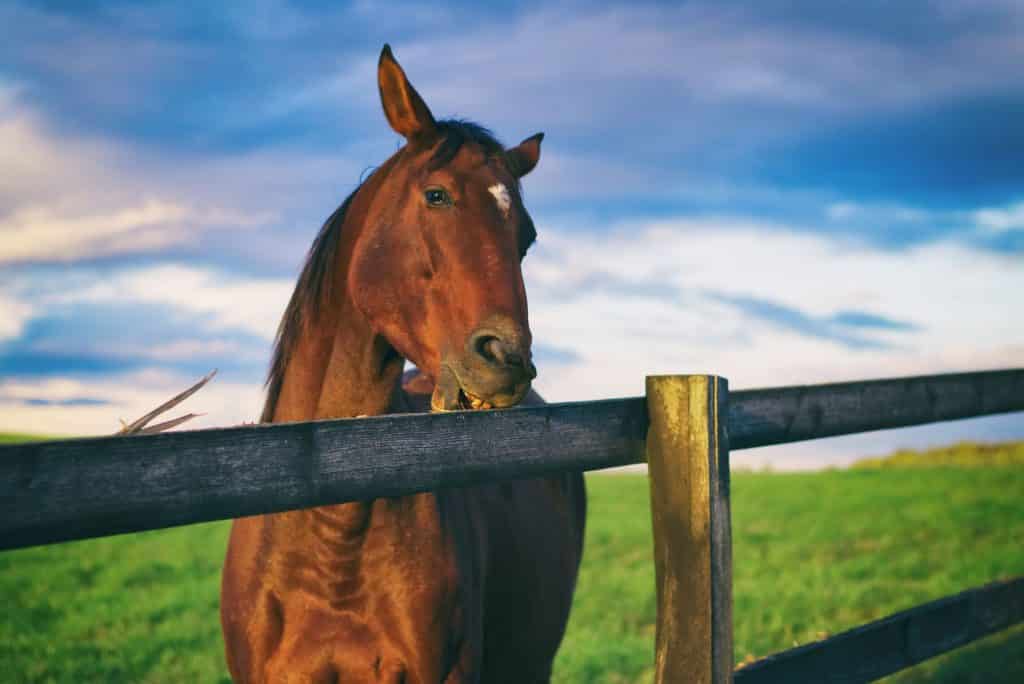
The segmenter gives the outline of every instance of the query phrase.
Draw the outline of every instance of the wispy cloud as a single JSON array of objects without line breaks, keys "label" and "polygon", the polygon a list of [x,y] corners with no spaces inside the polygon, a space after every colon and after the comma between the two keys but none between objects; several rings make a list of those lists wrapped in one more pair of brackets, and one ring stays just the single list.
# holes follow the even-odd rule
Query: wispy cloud
[{"label": "wispy cloud", "polygon": [[973,214],[973,218],[976,225],[981,231],[991,234],[1002,234],[1006,233],[1024,231],[1024,202],[1019,202],[1008,206],[999,208],[987,208],[976,210]]},{"label": "wispy cloud", "polygon": [[177,310],[203,316],[210,329],[243,331],[264,339],[272,339],[294,285],[292,279],[242,277],[176,264],[163,264],[158,266],[125,270],[81,290],[70,290],[54,296],[53,301],[68,304],[77,304],[87,302],[132,302],[167,305]]},{"label": "wispy cloud", "polygon": [[184,223],[189,218],[189,212],[182,206],[158,200],[149,200],[140,205],[116,210],[112,213],[87,216],[63,216],[44,206],[35,206],[19,209],[0,222],[3,241],[0,247],[0,262],[9,262],[39,260],[56,260],[69,261],[92,256],[157,250],[180,241]]},{"label": "wispy cloud", "polygon": [[[157,367],[128,373],[111,373],[105,376],[86,379],[71,377],[52,377],[44,379],[18,380],[0,378],[0,429],[51,435],[90,435],[115,433],[121,427],[117,419],[132,420],[142,415],[195,382],[197,377],[165,372]],[[238,424],[258,418],[263,391],[258,383],[237,383],[220,378],[190,400],[185,409],[205,415],[188,424],[195,428]]]},{"label": "wispy cloud", "polygon": [[1,299],[20,311],[21,318],[0,343],[0,375],[45,377],[75,374],[95,376],[158,366],[179,372],[204,373],[214,367],[221,367],[223,379],[261,382],[266,368],[273,337],[293,285],[290,279],[261,278],[173,264],[99,271],[87,268],[24,270],[15,284],[8,287]]},{"label": "wispy cloud", "polygon": [[19,102],[12,90],[0,91],[0,165],[6,170],[0,182],[0,263],[70,261],[103,256],[155,252],[172,245],[194,242],[205,231],[212,229],[242,230],[267,224],[275,217],[270,211],[214,203],[211,198],[193,195],[185,188],[175,187],[162,182],[169,172],[146,159],[140,160],[118,144],[61,135],[46,126],[37,113]]},{"label": "wispy cloud", "polygon": [[274,147],[256,152],[181,158],[121,141],[61,132],[12,88],[0,89],[0,183],[0,264],[82,263],[100,260],[128,264],[156,256],[240,266],[248,264],[278,272],[294,273],[321,222],[357,183],[361,166],[342,155],[301,152]]},{"label": "wispy cloud", "polygon": [[21,334],[25,324],[31,317],[33,313],[33,306],[26,301],[6,293],[0,288],[0,342],[10,338],[15,338]]},{"label": "wispy cloud", "polygon": [[[985,251],[948,240],[896,252],[801,227],[797,232],[747,219],[722,217],[717,219],[680,219],[624,224],[597,242],[566,228],[541,228],[538,249],[524,262],[531,301],[531,318],[536,340],[568,341],[581,360],[560,368],[541,369],[540,384],[553,398],[568,399],[642,392],[642,375],[653,372],[712,372],[724,374],[738,387],[1024,365],[1024,329],[1016,315],[1018,292],[1024,291],[1024,266],[1018,258]],[[596,279],[603,287],[587,286]]]},{"label": "wispy cloud", "polygon": [[108,400],[85,397],[74,397],[66,399],[51,399],[35,397],[31,397],[20,400],[27,406],[52,406],[63,407],[86,406],[105,406],[109,404]]},{"label": "wispy cloud", "polygon": [[746,316],[804,335],[834,342],[850,349],[889,348],[894,344],[878,339],[863,333],[864,329],[911,331],[917,329],[913,324],[895,321],[881,316],[859,312],[841,312],[827,316],[812,316],[794,307],[788,306],[760,297],[748,295],[734,295],[711,292],[707,296],[738,309]]},{"label": "wispy cloud", "polygon": [[899,248],[915,242],[942,239],[957,239],[983,247],[993,247],[1005,252],[1019,252],[1012,243],[1004,244],[992,240],[1024,233],[1024,202],[1014,201],[999,205],[981,206],[970,210],[927,207],[893,203],[884,204],[846,201],[830,203],[825,208],[829,226],[840,227],[849,233],[856,233]]}]

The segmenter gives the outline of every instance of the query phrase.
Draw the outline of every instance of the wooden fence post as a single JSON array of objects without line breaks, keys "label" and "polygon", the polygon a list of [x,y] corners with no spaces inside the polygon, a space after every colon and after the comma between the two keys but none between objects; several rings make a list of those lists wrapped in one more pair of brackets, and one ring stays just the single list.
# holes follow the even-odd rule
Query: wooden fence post
[{"label": "wooden fence post", "polygon": [[647,376],[646,393],[650,424],[647,439],[657,590],[656,666],[655,681],[659,684],[695,683],[716,684],[732,682],[733,663],[731,550],[728,443],[725,429],[728,395],[728,380],[715,376],[697,375],[689,376]]}]

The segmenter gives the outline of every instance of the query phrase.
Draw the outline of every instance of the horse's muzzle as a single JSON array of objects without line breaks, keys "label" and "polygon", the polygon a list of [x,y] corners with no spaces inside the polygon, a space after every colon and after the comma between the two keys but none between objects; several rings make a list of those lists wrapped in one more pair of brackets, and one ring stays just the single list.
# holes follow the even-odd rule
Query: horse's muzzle
[{"label": "horse's muzzle", "polygon": [[495,317],[469,335],[465,347],[460,354],[452,355],[443,360],[431,402],[432,409],[444,411],[467,409],[503,408],[516,405],[524,398],[537,374],[531,357],[529,332],[506,317]]}]

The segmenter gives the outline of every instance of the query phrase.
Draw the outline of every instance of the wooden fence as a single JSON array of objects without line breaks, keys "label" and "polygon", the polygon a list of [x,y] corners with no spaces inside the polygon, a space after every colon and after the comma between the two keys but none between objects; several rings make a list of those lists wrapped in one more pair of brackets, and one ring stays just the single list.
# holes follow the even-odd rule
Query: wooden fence
[{"label": "wooden fence", "polygon": [[592,470],[647,461],[650,473],[658,602],[656,673],[657,682],[862,682],[881,677],[1024,620],[1024,577],[985,586],[923,605],[821,641],[777,654],[733,672],[729,450],[1024,410],[1024,369],[729,392],[725,378],[701,375],[648,377],[646,397],[558,404],[495,411],[402,415],[46,442],[0,447],[0,550],[351,501],[544,475],[567,470]]}]

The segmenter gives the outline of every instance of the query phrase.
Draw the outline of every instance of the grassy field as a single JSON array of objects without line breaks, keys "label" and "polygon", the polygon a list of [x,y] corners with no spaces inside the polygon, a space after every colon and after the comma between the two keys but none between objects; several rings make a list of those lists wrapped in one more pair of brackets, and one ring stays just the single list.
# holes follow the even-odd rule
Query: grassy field
[{"label": "grassy field", "polygon": [[[889,467],[793,474],[735,473],[733,483],[736,659],[769,654],[956,591],[1024,572],[1024,467],[965,468],[949,466]],[[217,612],[219,575],[228,524],[216,523],[0,554],[0,680],[7,682],[226,682]],[[646,477],[595,475],[588,479],[591,501],[586,554],[569,631],[556,665],[556,682],[650,682],[655,611]],[[1024,630],[1017,628],[903,673],[895,681],[977,682],[1024,681]]]}]

